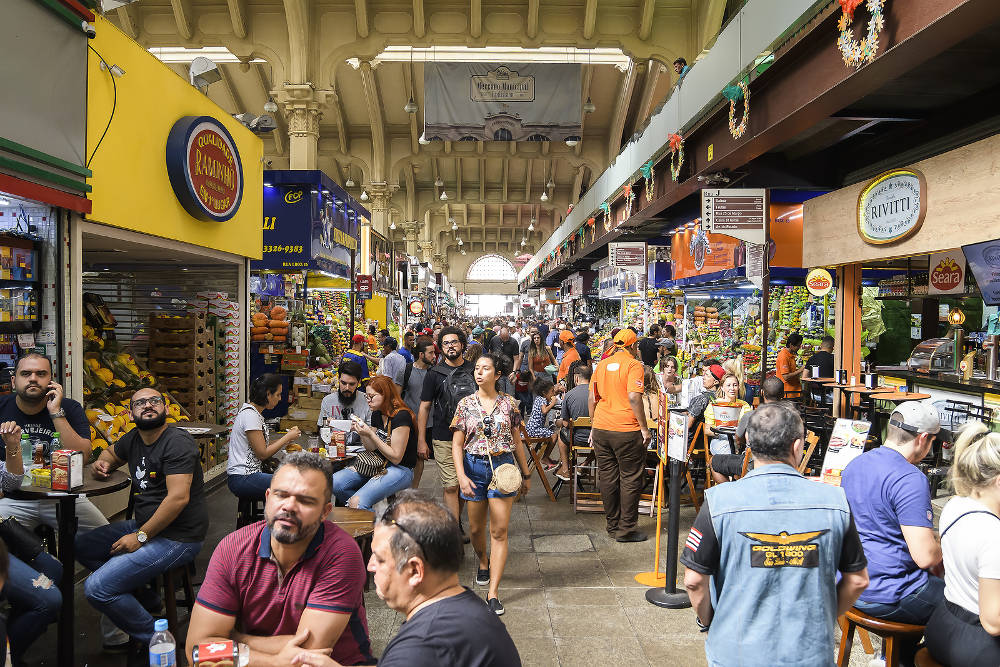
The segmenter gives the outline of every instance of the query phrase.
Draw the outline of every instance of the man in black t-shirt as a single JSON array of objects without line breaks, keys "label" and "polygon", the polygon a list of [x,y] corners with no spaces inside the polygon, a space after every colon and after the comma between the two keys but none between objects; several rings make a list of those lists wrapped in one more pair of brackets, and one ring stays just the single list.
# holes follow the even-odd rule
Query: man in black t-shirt
[{"label": "man in black t-shirt", "polygon": [[[818,351],[809,357],[804,366],[804,377],[832,378],[834,374],[834,356],[832,352],[834,347],[834,338],[826,335],[821,341]],[[819,402],[828,403],[832,402],[832,395],[833,389],[820,386],[816,383],[808,383],[814,399]],[[819,375],[815,374],[814,368],[819,368]]]},{"label": "man in black t-shirt", "polygon": [[659,325],[653,324],[648,331],[648,335],[639,342],[639,350],[641,361],[645,366],[652,367],[656,365],[658,350],[658,343],[660,331]]},{"label": "man in black t-shirt", "polygon": [[510,330],[506,327],[502,327],[497,335],[490,340],[487,346],[487,351],[503,355],[510,361],[510,372],[506,379],[500,386],[500,390],[513,395],[513,388],[512,384],[515,379],[516,373],[515,371],[520,368],[521,356],[520,347],[517,341],[511,337]]},{"label": "man in black t-shirt", "polygon": [[135,428],[102,453],[91,469],[95,479],[104,479],[116,468],[127,464],[132,478],[133,518],[113,523],[77,537],[77,560],[92,572],[85,583],[85,594],[91,604],[131,636],[130,659],[146,650],[154,631],[154,619],[134,595],[134,591],[165,571],[192,562],[199,552],[207,532],[208,522],[199,449],[193,437],[185,431],[166,423],[166,409],[162,395],[156,389],[146,388],[134,393],[130,406]]},{"label": "man in black t-shirt", "polygon": [[[431,430],[434,459],[439,466],[445,504],[452,512],[456,518],[460,516],[459,487],[452,451],[452,435],[451,425],[457,400],[452,403],[449,399],[450,392],[445,386],[448,376],[453,372],[471,376],[474,370],[474,363],[465,361],[464,356],[467,340],[465,332],[456,327],[443,328],[438,336],[438,346],[442,351],[443,362],[430,368],[425,376],[418,419],[418,456],[425,459],[429,456],[429,448],[426,439],[426,429],[433,411],[433,425]],[[451,395],[452,400],[462,397]]]},{"label": "man in black t-shirt", "polygon": [[[375,529],[372,546],[376,592],[390,608],[407,616],[400,629],[389,642],[379,661],[379,667],[438,667],[442,665],[460,665],[464,667],[516,667],[522,664],[516,648],[505,626],[477,594],[459,584],[458,573],[462,559],[462,546],[459,525],[444,506],[421,497],[416,491],[398,493],[396,502],[385,514]],[[310,654],[303,664],[326,667],[333,664],[328,658]]]}]

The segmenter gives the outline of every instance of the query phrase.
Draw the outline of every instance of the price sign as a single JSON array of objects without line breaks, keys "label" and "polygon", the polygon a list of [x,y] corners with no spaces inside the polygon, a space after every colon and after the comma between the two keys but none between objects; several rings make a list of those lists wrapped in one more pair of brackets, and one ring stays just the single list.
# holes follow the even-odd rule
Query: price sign
[{"label": "price sign", "polygon": [[357,294],[356,292],[357,298],[366,300],[372,298],[374,279],[372,275],[366,275],[362,274],[357,276],[356,284]]},{"label": "price sign", "polygon": [[702,227],[706,232],[725,234],[751,243],[764,244],[764,232],[767,213],[767,191],[763,189],[702,189]]}]

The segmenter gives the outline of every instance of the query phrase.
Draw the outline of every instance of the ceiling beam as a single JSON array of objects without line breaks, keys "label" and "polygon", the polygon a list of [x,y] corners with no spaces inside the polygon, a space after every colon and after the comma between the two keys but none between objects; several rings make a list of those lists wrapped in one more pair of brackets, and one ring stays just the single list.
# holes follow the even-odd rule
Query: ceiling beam
[{"label": "ceiling beam", "polygon": [[[277,127],[275,130],[270,133],[275,144],[275,150],[277,154],[284,155],[284,138],[288,132],[285,120],[280,112],[274,115]],[[263,90],[265,97],[271,97],[271,84],[269,80],[268,75],[264,70],[262,63],[254,63],[253,68],[255,72],[259,83]]]},{"label": "ceiling beam", "polygon": [[137,39],[141,28],[138,10],[133,11],[133,5],[129,4],[117,8],[116,12],[121,28],[127,35],[133,39]]},{"label": "ceiling beam", "polygon": [[485,192],[487,165],[486,158],[479,158],[479,199],[480,203],[485,204],[486,199]]},{"label": "ceiling beam", "polygon": [[473,38],[479,38],[482,33],[482,5],[481,0],[471,0],[470,13],[470,33]]},{"label": "ceiling beam", "polygon": [[340,152],[348,155],[350,138],[349,129],[340,100],[338,91],[336,86],[334,86],[332,95],[328,98],[328,104],[333,111],[334,121],[337,127]]},{"label": "ceiling beam", "polygon": [[536,38],[538,33],[539,9],[539,0],[528,0],[527,32],[527,36],[532,39]]},{"label": "ceiling beam", "polygon": [[526,201],[530,200],[531,195],[532,175],[534,160],[528,158],[525,169],[525,178],[524,197]]},{"label": "ceiling beam", "polygon": [[423,38],[425,34],[426,28],[424,10],[424,4],[423,0],[413,0],[413,20],[415,35],[419,38]]},{"label": "ceiling beam", "polygon": [[596,24],[597,4],[597,0],[587,0],[586,2],[584,20],[583,37],[588,40],[594,36]]},{"label": "ceiling beam", "polygon": [[608,148],[607,161],[609,162],[615,158],[620,151],[628,111],[637,76],[637,68],[633,60],[629,65],[622,82],[616,101],[611,123],[608,129]]},{"label": "ceiling beam", "polygon": [[644,41],[648,39],[651,33],[653,19],[655,6],[655,0],[643,0],[641,10],[638,38]]},{"label": "ceiling beam", "polygon": [[463,185],[462,180],[463,176],[462,167],[462,157],[456,157],[455,160],[456,184],[456,191],[457,201],[461,202],[463,198]]},{"label": "ceiling beam", "polygon": [[652,59],[647,62],[646,72],[638,109],[634,120],[633,131],[637,130],[649,116],[653,105],[653,96],[660,78],[662,64]]},{"label": "ceiling beam", "polygon": [[576,168],[576,175],[574,179],[573,188],[569,199],[574,205],[579,202],[583,179],[586,167],[581,165]]},{"label": "ceiling beam", "polygon": [[225,64],[217,65],[220,76],[226,90],[233,103],[234,113],[242,113],[249,110],[244,104],[238,92],[234,86],[230,75]]},{"label": "ceiling beam", "polygon": [[505,157],[502,161],[502,192],[501,201],[506,202],[508,198],[508,187],[509,165],[509,159]]},{"label": "ceiling beam", "polygon": [[412,161],[404,170],[404,175],[406,186],[406,210],[407,220],[414,220],[417,208],[416,202],[417,196],[415,185],[415,176]]},{"label": "ceiling beam", "polygon": [[368,37],[369,33],[367,11],[367,4],[366,0],[355,0],[356,27],[359,37],[363,39]]},{"label": "ceiling beam", "polygon": [[189,0],[170,0],[170,1],[178,33],[182,40],[190,40],[193,35],[190,4]]},{"label": "ceiling beam", "polygon": [[386,180],[386,153],[384,119],[384,114],[375,73],[369,62],[362,62],[360,70],[370,123],[373,149],[372,171],[371,178],[372,182],[378,182]]},{"label": "ceiling beam", "polygon": [[245,0],[227,0],[230,17],[234,33],[240,39],[245,39],[248,33],[247,24],[247,14]]}]

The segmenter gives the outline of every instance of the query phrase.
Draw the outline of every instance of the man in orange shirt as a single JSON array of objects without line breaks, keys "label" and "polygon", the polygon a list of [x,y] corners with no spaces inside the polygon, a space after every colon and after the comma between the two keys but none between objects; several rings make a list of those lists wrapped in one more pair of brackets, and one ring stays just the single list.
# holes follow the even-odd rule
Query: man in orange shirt
[{"label": "man in orange shirt", "polygon": [[801,391],[801,378],[804,368],[798,368],[795,359],[796,354],[801,347],[803,339],[799,333],[793,333],[788,336],[785,347],[779,351],[776,361],[776,374],[783,381],[785,391]]},{"label": "man in orange shirt", "polygon": [[636,529],[638,518],[638,507],[643,484],[646,451],[650,438],[642,403],[644,366],[638,359],[637,335],[630,329],[622,329],[613,339],[614,353],[599,363],[593,374],[590,386],[589,410],[592,420],[592,441],[599,469],[599,484],[606,515],[608,533],[615,535],[617,542],[642,542],[648,537]]},{"label": "man in orange shirt", "polygon": [[560,332],[559,337],[560,345],[563,349],[563,353],[557,376],[557,381],[562,382],[568,374],[571,365],[575,362],[580,360],[580,356],[575,344],[575,335],[572,330],[567,329]]}]

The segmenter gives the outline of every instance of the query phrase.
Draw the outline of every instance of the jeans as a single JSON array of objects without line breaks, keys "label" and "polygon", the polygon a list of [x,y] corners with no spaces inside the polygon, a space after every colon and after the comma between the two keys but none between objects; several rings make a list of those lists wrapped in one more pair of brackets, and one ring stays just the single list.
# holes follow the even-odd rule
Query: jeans
[{"label": "jeans", "polygon": [[517,492],[505,494],[496,489],[489,488],[492,481],[495,467],[508,463],[517,465],[513,452],[506,452],[492,456],[492,464],[487,456],[465,453],[463,468],[466,475],[473,484],[474,489],[472,497],[460,492],[460,496],[464,501],[477,502],[485,501],[489,498],[503,498],[516,496]]},{"label": "jeans", "polygon": [[61,579],[63,570],[61,563],[44,550],[28,564],[13,555],[9,555],[9,574],[2,593],[11,604],[11,613],[7,629],[13,658],[18,663],[28,648],[46,629],[48,625],[57,620],[61,608],[62,598],[58,585]]},{"label": "jeans", "polygon": [[134,596],[133,591],[142,587],[155,577],[173,568],[192,562],[201,549],[202,542],[179,542],[156,536],[133,552],[109,557],[111,546],[122,536],[136,532],[138,526],[134,520],[113,523],[78,536],[76,540],[77,560],[92,572],[85,582],[84,591],[87,599],[95,609],[105,614],[136,641],[148,643],[154,632],[154,619]]},{"label": "jeans", "polygon": [[[855,607],[868,615],[891,621],[925,626],[944,598],[944,580],[930,574],[927,582],[913,593],[892,604],[864,602],[860,600],[856,601]],[[900,663],[904,665],[912,665],[917,648],[918,638],[909,644],[901,642]]]},{"label": "jeans", "polygon": [[264,499],[265,493],[269,488],[271,481],[272,475],[268,473],[258,472],[247,475],[228,475],[227,483],[228,487],[233,494],[239,498]]},{"label": "jeans", "polygon": [[334,496],[340,502],[346,504],[351,497],[357,496],[359,509],[371,510],[376,503],[399,491],[409,488],[412,484],[413,470],[404,466],[388,464],[385,474],[371,478],[365,477],[357,473],[353,467],[345,468],[335,473],[332,478]]}]

